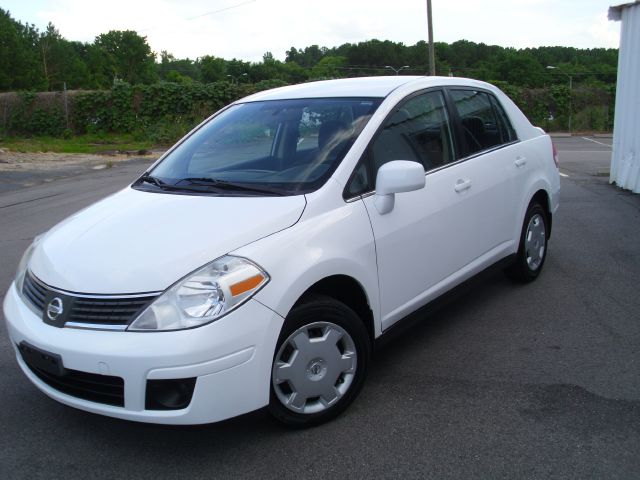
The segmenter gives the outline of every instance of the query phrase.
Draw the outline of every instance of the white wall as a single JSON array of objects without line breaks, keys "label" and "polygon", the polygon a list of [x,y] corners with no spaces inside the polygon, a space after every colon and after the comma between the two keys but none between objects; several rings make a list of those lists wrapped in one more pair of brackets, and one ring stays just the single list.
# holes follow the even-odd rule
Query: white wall
[{"label": "white wall", "polygon": [[636,193],[640,193],[640,2],[637,2],[610,8],[609,13],[609,19],[622,21],[617,80],[612,158],[610,173],[610,182]]}]

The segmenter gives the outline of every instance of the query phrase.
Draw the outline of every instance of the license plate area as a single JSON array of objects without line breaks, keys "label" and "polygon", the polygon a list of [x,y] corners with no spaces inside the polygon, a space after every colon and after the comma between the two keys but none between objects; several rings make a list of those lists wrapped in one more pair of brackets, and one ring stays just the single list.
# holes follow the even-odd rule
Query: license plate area
[{"label": "license plate area", "polygon": [[18,348],[24,361],[33,368],[38,369],[50,374],[58,376],[63,376],[65,372],[61,356],[38,348],[22,340],[18,346]]}]

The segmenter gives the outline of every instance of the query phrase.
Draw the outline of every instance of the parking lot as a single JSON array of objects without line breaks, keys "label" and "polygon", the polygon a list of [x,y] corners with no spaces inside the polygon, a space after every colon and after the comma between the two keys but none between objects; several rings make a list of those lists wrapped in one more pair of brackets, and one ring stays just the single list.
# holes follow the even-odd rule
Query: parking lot
[{"label": "parking lot", "polygon": [[[28,382],[18,367],[4,327],[0,331],[0,478],[362,478],[640,478],[640,197],[607,184],[611,138],[573,137],[554,139],[559,152],[562,177],[561,207],[555,219],[547,263],[539,281],[525,287],[512,284],[498,272],[487,275],[470,289],[377,351],[363,392],[345,414],[329,424],[303,431],[289,430],[273,422],[264,410],[217,424],[192,427],[169,427],[126,422],[74,410],[47,398]],[[40,185],[0,193],[0,292],[8,290],[20,257],[32,238],[73,212],[127,185],[149,162],[133,161]]]}]

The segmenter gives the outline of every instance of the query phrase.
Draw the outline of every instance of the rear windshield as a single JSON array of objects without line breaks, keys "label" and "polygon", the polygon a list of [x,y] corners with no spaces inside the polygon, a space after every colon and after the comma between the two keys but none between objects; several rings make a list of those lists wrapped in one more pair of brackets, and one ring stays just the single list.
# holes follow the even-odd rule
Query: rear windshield
[{"label": "rear windshield", "polygon": [[[379,98],[330,98],[253,102],[234,105],[212,119],[183,142],[149,173],[163,185],[175,187],[196,184],[200,186],[209,179],[226,185],[223,191],[212,189],[213,193],[251,195],[251,187],[288,195],[310,192],[320,187],[331,175],[380,103]],[[234,192],[233,184],[243,187]]]}]

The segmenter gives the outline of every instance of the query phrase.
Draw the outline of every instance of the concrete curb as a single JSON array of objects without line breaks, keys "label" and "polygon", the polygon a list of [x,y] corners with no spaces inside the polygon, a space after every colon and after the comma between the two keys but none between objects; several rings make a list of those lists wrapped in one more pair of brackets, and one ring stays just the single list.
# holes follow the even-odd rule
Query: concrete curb
[{"label": "concrete curb", "polygon": [[583,137],[606,138],[613,138],[613,133],[603,133],[581,132],[575,132],[571,133],[567,132],[547,132],[552,137],[563,138],[567,138],[575,136],[576,137]]}]

